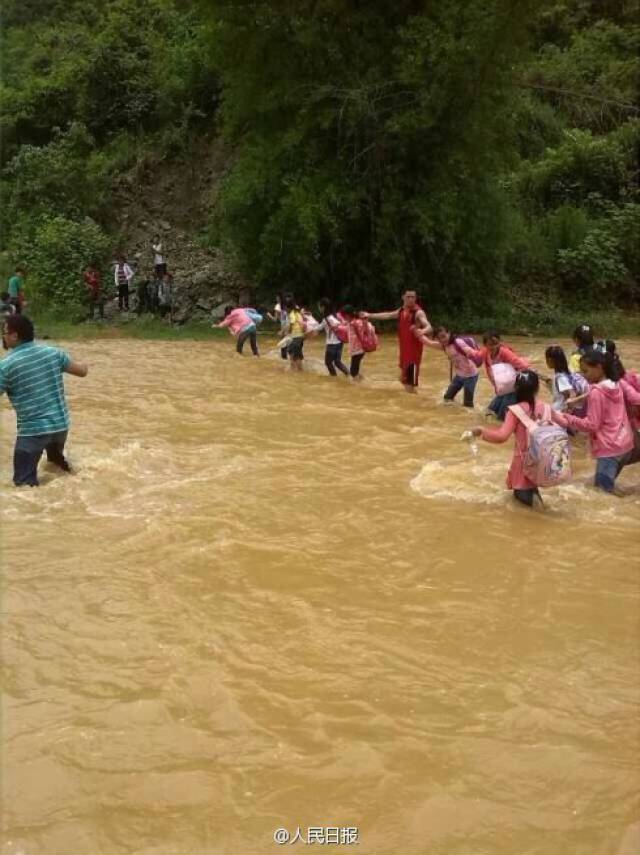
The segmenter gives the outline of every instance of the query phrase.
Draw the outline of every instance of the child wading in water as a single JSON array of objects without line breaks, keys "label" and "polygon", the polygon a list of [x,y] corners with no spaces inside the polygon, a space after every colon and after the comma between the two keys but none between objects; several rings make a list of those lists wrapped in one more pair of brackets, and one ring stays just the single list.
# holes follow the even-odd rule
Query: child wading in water
[{"label": "child wading in water", "polygon": [[[514,451],[506,482],[507,487],[512,490],[515,499],[525,505],[532,507],[535,501],[542,502],[538,486],[528,479],[524,472],[524,463],[529,441],[527,429],[511,410],[508,410],[503,425],[499,428],[478,427],[471,430],[472,434],[492,443],[503,443],[515,432]],[[515,383],[514,400],[531,419],[540,419],[543,415],[546,407],[537,398],[539,387],[539,379],[537,374],[529,369],[518,374]]]},{"label": "child wading in water", "polygon": [[342,313],[348,326],[348,341],[349,345],[350,361],[349,373],[352,379],[357,380],[363,379],[360,374],[360,368],[362,360],[365,354],[362,338],[365,323],[368,322],[359,318],[355,309],[350,304],[343,307]]},{"label": "child wading in water", "polygon": [[[569,372],[566,356],[562,347],[556,345],[547,348],[545,352],[546,366],[554,371],[554,375],[549,382],[553,400],[552,407],[555,411],[562,412],[566,411],[568,403],[572,398],[582,397],[588,393],[588,383],[581,374]],[[572,411],[576,415],[582,416],[586,414],[586,404],[582,404],[579,408],[574,407]]]},{"label": "child wading in water", "polygon": [[470,350],[469,355],[473,358],[481,359],[484,365],[486,373],[495,390],[495,396],[488,407],[488,411],[494,413],[499,420],[504,421],[508,407],[516,403],[515,388],[516,375],[518,371],[523,371],[529,368],[529,362],[515,353],[512,349],[501,343],[501,335],[494,331],[489,331],[483,337],[483,347],[474,351]]},{"label": "child wading in water", "polygon": [[257,344],[257,334],[256,325],[252,319],[243,308],[236,308],[228,306],[225,310],[225,315],[224,320],[217,324],[211,325],[214,327],[223,328],[228,327],[232,335],[237,337],[236,351],[240,354],[242,354],[245,341],[249,339],[251,348],[254,356],[259,356]]},{"label": "child wading in water", "polygon": [[[288,317],[285,305],[285,297],[281,294],[277,294],[273,312],[267,312],[267,318],[272,321],[279,323],[280,327],[280,335],[281,339],[285,337],[285,333],[288,321]],[[280,348],[281,358],[286,361],[288,357],[286,345]]]},{"label": "child wading in water", "polygon": [[330,375],[337,376],[336,369],[346,376],[350,373],[342,361],[342,353],[344,342],[337,333],[341,332],[344,336],[345,324],[340,321],[331,303],[326,297],[318,302],[318,308],[322,316],[322,320],[314,332],[315,335],[324,329],[326,335],[325,364]]},{"label": "child wading in water", "polygon": [[592,326],[586,323],[580,325],[574,330],[573,339],[576,349],[569,358],[569,371],[572,373],[580,373],[580,361],[581,357],[594,347],[594,334]]},{"label": "child wading in water", "polygon": [[460,390],[464,388],[463,402],[465,407],[474,408],[474,395],[478,379],[478,368],[473,359],[474,349],[460,337],[440,325],[435,330],[435,341],[417,329],[416,334],[423,344],[431,348],[443,351],[450,361],[452,374],[450,384],[444,395],[444,401],[453,401]]},{"label": "child wading in water", "polygon": [[292,295],[289,294],[285,296],[285,307],[287,314],[287,321],[284,330],[285,335],[290,337],[286,350],[291,366],[291,370],[302,371],[304,337],[305,337],[303,316]]},{"label": "child wading in water", "polygon": [[616,382],[618,371],[611,354],[593,350],[581,358],[581,368],[590,386],[587,415],[583,418],[574,415],[555,412],[553,416],[555,422],[563,427],[570,427],[589,434],[592,458],[596,459],[595,486],[607,492],[613,492],[616,478],[624,466],[637,461],[634,452],[634,436],[627,413],[627,407],[640,404],[640,395],[629,384]]}]

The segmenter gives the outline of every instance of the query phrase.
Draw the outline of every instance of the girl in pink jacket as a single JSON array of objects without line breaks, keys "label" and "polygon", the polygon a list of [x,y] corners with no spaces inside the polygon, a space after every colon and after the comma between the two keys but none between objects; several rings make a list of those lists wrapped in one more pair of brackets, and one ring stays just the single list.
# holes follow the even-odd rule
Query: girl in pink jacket
[{"label": "girl in pink jacket", "polygon": [[581,367],[590,386],[587,415],[583,418],[565,413],[553,412],[553,420],[564,427],[572,427],[589,435],[592,457],[596,459],[595,486],[608,492],[613,492],[616,478],[624,466],[634,461],[634,435],[627,413],[627,406],[640,404],[640,395],[629,384],[616,382],[617,370],[610,354],[594,350],[581,357]]},{"label": "girl in pink jacket", "polygon": [[[535,501],[542,502],[538,487],[526,477],[523,469],[529,441],[527,429],[511,410],[507,410],[504,424],[499,428],[476,427],[470,433],[492,443],[505,443],[512,434],[515,438],[513,455],[506,481],[507,488],[513,490],[514,499],[527,506],[532,507]],[[525,370],[517,375],[515,383],[514,400],[528,416],[534,419],[541,418],[545,410],[544,405],[537,401],[539,386],[539,377],[533,370]]]},{"label": "girl in pink jacket", "polygon": [[228,327],[231,334],[237,338],[236,351],[242,354],[245,341],[249,339],[252,352],[254,356],[259,356],[257,344],[257,331],[256,324],[243,308],[235,308],[227,306],[225,310],[225,315],[224,320],[217,324],[211,325],[214,327],[223,328]]},{"label": "girl in pink jacket", "polygon": [[413,334],[426,346],[443,352],[449,360],[451,365],[450,384],[444,394],[444,400],[451,403],[462,388],[464,390],[463,397],[464,407],[474,408],[474,394],[478,379],[478,367],[469,354],[477,353],[463,338],[440,325],[434,330],[435,340],[431,339],[420,329],[416,328]]}]

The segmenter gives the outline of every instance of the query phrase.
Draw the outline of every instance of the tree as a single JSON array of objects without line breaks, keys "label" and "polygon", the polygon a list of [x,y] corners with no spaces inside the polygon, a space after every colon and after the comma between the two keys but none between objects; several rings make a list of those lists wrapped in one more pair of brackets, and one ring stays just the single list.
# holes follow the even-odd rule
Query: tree
[{"label": "tree", "polygon": [[516,150],[511,118],[513,65],[522,57],[534,5],[497,0],[490,2],[381,2],[374,4],[328,0],[303,4],[296,2],[214,2],[208,4],[213,21],[214,51],[224,88],[223,128],[238,146],[239,156],[226,185],[219,214],[220,236],[237,248],[249,272],[264,282],[285,280],[313,293],[334,289],[354,300],[390,301],[405,284],[417,287],[436,305],[482,301],[500,276],[507,233],[506,198],[496,177]]}]

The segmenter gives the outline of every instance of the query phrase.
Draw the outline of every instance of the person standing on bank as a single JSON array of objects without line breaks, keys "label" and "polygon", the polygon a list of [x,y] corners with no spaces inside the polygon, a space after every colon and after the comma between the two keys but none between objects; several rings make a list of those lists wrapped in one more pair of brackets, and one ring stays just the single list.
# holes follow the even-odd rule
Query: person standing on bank
[{"label": "person standing on bank", "polygon": [[104,319],[104,302],[101,292],[101,279],[100,274],[95,264],[91,263],[84,273],[83,277],[87,292],[89,312],[89,319],[93,321],[96,306],[98,309],[100,318]]},{"label": "person standing on bank", "polygon": [[126,261],[125,256],[120,254],[114,270],[114,280],[118,290],[118,306],[120,311],[129,311],[129,293],[130,285],[134,275],[133,270]]},{"label": "person standing on bank", "polygon": [[416,393],[419,381],[419,372],[423,349],[423,343],[419,336],[422,333],[431,334],[432,328],[425,311],[420,307],[417,301],[417,292],[407,288],[402,296],[403,304],[401,308],[387,312],[372,313],[366,312],[360,312],[360,318],[367,320],[387,320],[398,319],[399,355],[400,381],[408,393]]},{"label": "person standing on bank", "polygon": [[157,303],[160,316],[162,319],[169,313],[171,322],[173,321],[173,278],[171,274],[165,272],[158,287]]},{"label": "person standing on bank", "polygon": [[163,248],[160,236],[156,234],[152,241],[151,246],[154,257],[155,280],[158,282],[162,281],[163,277],[167,271],[166,259],[162,252]]},{"label": "person standing on bank", "polygon": [[25,271],[21,266],[16,266],[14,275],[9,279],[8,290],[10,301],[15,308],[15,313],[20,313],[26,304],[24,293],[24,285]]},{"label": "person standing on bank", "polygon": [[6,392],[16,412],[17,422],[17,434],[14,452],[14,485],[19,486],[38,486],[37,467],[42,454],[46,452],[48,460],[64,471],[70,472],[71,468],[63,453],[69,429],[69,415],[64,393],[63,373],[85,378],[89,370],[85,364],[74,362],[67,353],[57,348],[34,343],[34,325],[27,316],[15,314],[4,318],[2,333],[3,347],[11,352],[0,362],[0,394]]}]

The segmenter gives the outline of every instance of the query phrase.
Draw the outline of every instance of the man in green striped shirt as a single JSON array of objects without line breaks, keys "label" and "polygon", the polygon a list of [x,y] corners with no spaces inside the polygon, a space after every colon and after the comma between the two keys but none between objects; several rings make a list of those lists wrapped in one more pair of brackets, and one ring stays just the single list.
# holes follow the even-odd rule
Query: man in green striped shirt
[{"label": "man in green striped shirt", "polygon": [[84,378],[89,371],[86,365],[73,362],[67,353],[57,348],[35,344],[33,323],[27,316],[15,314],[4,319],[2,332],[3,346],[11,352],[0,362],[0,394],[6,392],[16,412],[17,420],[17,435],[14,453],[14,485],[19,486],[38,486],[37,467],[42,454],[46,451],[48,460],[67,472],[71,470],[64,456],[64,448],[69,427],[69,416],[64,394],[63,372]]}]

